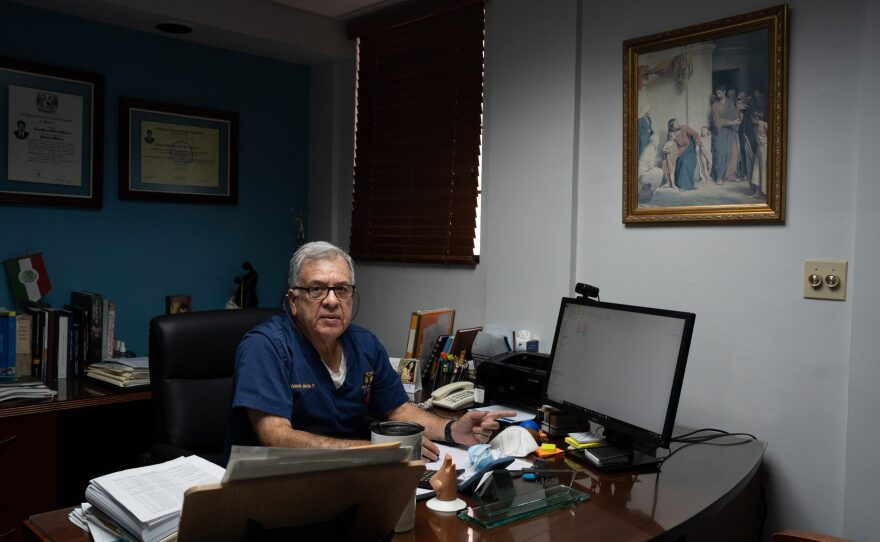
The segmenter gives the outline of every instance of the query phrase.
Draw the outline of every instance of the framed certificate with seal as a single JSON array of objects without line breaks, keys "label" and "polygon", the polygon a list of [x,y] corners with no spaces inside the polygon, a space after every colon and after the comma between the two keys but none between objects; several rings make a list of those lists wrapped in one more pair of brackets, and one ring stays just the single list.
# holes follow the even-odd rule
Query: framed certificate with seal
[{"label": "framed certificate with seal", "polygon": [[120,99],[120,158],[119,199],[200,203],[237,204],[237,145],[238,119],[236,113],[182,106],[124,97]]},{"label": "framed certificate with seal", "polygon": [[0,57],[0,128],[0,196],[0,204],[11,204],[97,208],[102,206],[103,124],[103,77],[99,75]]}]

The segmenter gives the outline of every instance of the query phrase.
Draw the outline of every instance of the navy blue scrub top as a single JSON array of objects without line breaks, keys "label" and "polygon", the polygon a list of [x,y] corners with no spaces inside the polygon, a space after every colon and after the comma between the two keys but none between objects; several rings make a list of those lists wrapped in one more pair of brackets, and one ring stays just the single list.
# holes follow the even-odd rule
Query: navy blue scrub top
[{"label": "navy blue scrub top", "polygon": [[390,365],[388,354],[373,333],[357,325],[350,325],[340,338],[343,347],[347,368],[345,382],[337,389],[332,381],[328,370],[311,344],[295,327],[287,314],[282,313],[258,325],[244,336],[237,350],[232,411],[226,445],[224,464],[228,459],[230,445],[259,445],[245,409],[249,408],[289,419],[295,429],[333,437],[360,439],[369,439],[369,431],[366,418],[367,413],[383,414],[393,410],[408,400],[398,375]]}]

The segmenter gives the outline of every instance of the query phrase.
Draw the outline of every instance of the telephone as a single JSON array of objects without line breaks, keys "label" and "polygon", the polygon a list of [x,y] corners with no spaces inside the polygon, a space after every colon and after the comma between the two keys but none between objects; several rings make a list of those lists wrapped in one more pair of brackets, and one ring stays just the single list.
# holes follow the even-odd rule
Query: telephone
[{"label": "telephone", "polygon": [[474,404],[474,394],[473,390],[474,386],[473,382],[467,381],[462,381],[449,384],[435,390],[431,395],[433,406],[453,410],[468,408]]}]

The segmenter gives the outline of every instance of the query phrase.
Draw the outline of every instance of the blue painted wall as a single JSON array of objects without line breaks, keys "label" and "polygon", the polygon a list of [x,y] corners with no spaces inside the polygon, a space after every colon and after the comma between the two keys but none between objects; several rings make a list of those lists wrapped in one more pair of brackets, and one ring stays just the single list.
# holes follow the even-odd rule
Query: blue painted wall
[{"label": "blue painted wall", "polygon": [[[88,21],[0,0],[0,56],[102,74],[105,79],[104,206],[99,210],[0,205],[0,260],[42,251],[53,287],[45,301],[56,307],[68,302],[70,290],[92,290],[117,301],[117,334],[134,352],[147,354],[149,319],[163,313],[166,294],[191,294],[194,310],[220,309],[234,291],[233,277],[242,274],[241,263],[249,260],[259,272],[258,291],[261,306],[275,306],[286,283],[287,262],[297,240],[294,216],[302,212],[307,224],[309,68]],[[118,196],[118,97],[128,96],[239,113],[239,202],[237,206],[119,201]],[[0,305],[12,306],[11,292],[4,271],[0,283]]]}]

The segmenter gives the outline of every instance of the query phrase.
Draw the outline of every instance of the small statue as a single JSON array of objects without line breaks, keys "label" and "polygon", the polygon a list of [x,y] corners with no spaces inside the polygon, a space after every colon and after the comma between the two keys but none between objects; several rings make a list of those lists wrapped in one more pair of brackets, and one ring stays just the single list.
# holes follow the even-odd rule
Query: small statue
[{"label": "small statue", "polygon": [[431,510],[447,512],[454,512],[462,509],[466,507],[466,502],[457,497],[457,481],[455,465],[452,462],[451,456],[447,453],[444,457],[444,461],[442,466],[430,480],[430,484],[437,496],[427,501],[426,506]]},{"label": "small statue", "polygon": [[258,307],[258,301],[256,289],[258,274],[250,262],[244,261],[242,267],[246,271],[243,276],[236,276],[233,281],[238,285],[235,292],[229,299],[225,305],[227,309]]}]

